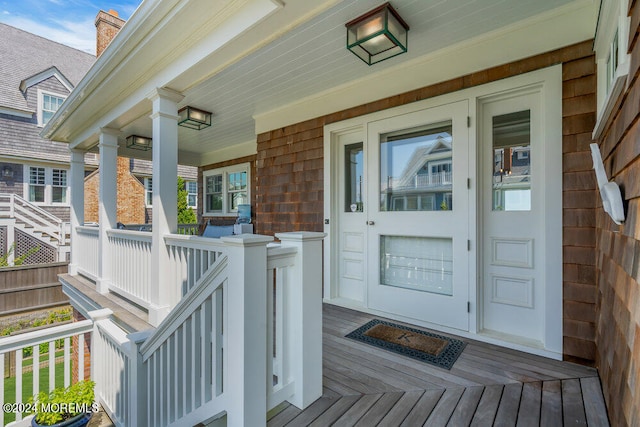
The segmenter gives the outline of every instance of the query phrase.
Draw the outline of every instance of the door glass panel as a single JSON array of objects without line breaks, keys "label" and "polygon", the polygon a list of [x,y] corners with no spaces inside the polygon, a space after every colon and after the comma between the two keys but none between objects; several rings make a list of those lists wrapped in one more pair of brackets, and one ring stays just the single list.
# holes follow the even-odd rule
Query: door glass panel
[{"label": "door glass panel", "polygon": [[448,121],[429,126],[385,134],[380,136],[380,211],[419,211],[452,210],[452,180],[453,176],[452,163],[452,122]]},{"label": "door glass panel", "polygon": [[363,212],[362,189],[363,191],[363,143],[358,143],[345,146],[345,201],[344,212]]},{"label": "door glass panel", "polygon": [[440,238],[397,236],[388,236],[380,235],[380,283],[384,285],[417,290],[436,294],[453,295],[453,253],[452,238]]},{"label": "door glass panel", "polygon": [[496,116],[492,117],[493,151],[493,211],[531,211],[531,162],[530,139],[531,134],[530,127],[530,110]]}]

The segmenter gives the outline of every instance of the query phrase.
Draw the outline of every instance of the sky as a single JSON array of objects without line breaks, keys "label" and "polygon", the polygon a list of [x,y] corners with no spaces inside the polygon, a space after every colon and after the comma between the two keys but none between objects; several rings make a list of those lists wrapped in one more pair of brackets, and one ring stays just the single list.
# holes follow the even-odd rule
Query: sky
[{"label": "sky", "polygon": [[122,19],[128,20],[142,0],[0,0],[0,22],[19,28],[26,31],[95,55],[95,18],[99,10],[109,11],[111,9],[116,10]]}]

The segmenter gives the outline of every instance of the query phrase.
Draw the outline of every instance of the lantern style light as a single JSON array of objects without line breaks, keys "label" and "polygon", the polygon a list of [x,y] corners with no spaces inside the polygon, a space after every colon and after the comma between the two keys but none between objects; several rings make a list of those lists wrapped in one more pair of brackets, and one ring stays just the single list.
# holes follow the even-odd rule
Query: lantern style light
[{"label": "lantern style light", "polygon": [[178,121],[178,125],[189,128],[199,130],[211,126],[211,119],[212,113],[189,106],[185,106],[177,112],[179,117]]},{"label": "lantern style light", "polygon": [[138,149],[136,150],[149,151],[152,147],[152,139],[146,137],[135,135],[131,135],[126,138],[126,144],[127,148]]},{"label": "lantern style light", "polygon": [[347,28],[347,48],[366,63],[370,65],[380,62],[400,54],[407,52],[408,33],[409,27],[388,2],[345,24]]},{"label": "lantern style light", "polygon": [[12,167],[10,166],[4,166],[2,169],[2,177],[5,178],[9,179],[13,178],[14,174],[14,171]]}]

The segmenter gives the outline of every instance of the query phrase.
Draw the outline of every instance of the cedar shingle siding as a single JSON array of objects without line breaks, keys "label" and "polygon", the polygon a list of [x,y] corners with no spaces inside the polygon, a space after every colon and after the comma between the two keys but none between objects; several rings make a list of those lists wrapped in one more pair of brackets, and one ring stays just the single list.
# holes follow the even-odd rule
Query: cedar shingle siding
[{"label": "cedar shingle siding", "polygon": [[630,68],[627,80],[628,88],[621,95],[610,117],[598,142],[608,177],[620,186],[625,206],[626,219],[623,225],[617,226],[602,209],[600,195],[596,200],[597,208],[595,217],[596,231],[596,272],[598,288],[598,318],[596,336],[598,365],[612,425],[640,426],[640,174],[640,83],[638,79],[640,64],[640,45],[637,40],[639,30],[640,6],[637,2],[630,2],[631,23],[629,45],[631,57]]}]

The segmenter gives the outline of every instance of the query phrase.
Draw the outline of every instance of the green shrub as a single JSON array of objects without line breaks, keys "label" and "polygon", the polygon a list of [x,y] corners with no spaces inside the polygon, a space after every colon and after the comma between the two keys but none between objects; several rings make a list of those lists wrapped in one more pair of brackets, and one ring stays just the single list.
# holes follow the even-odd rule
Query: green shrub
[{"label": "green shrub", "polygon": [[[30,400],[32,403],[36,403],[37,412],[36,419],[37,423],[50,426],[61,422],[87,411],[95,410],[94,402],[95,398],[94,393],[95,382],[88,380],[84,380],[76,383],[67,388],[56,388],[51,393],[41,392]],[[61,412],[45,411],[45,409],[61,409]]]}]

